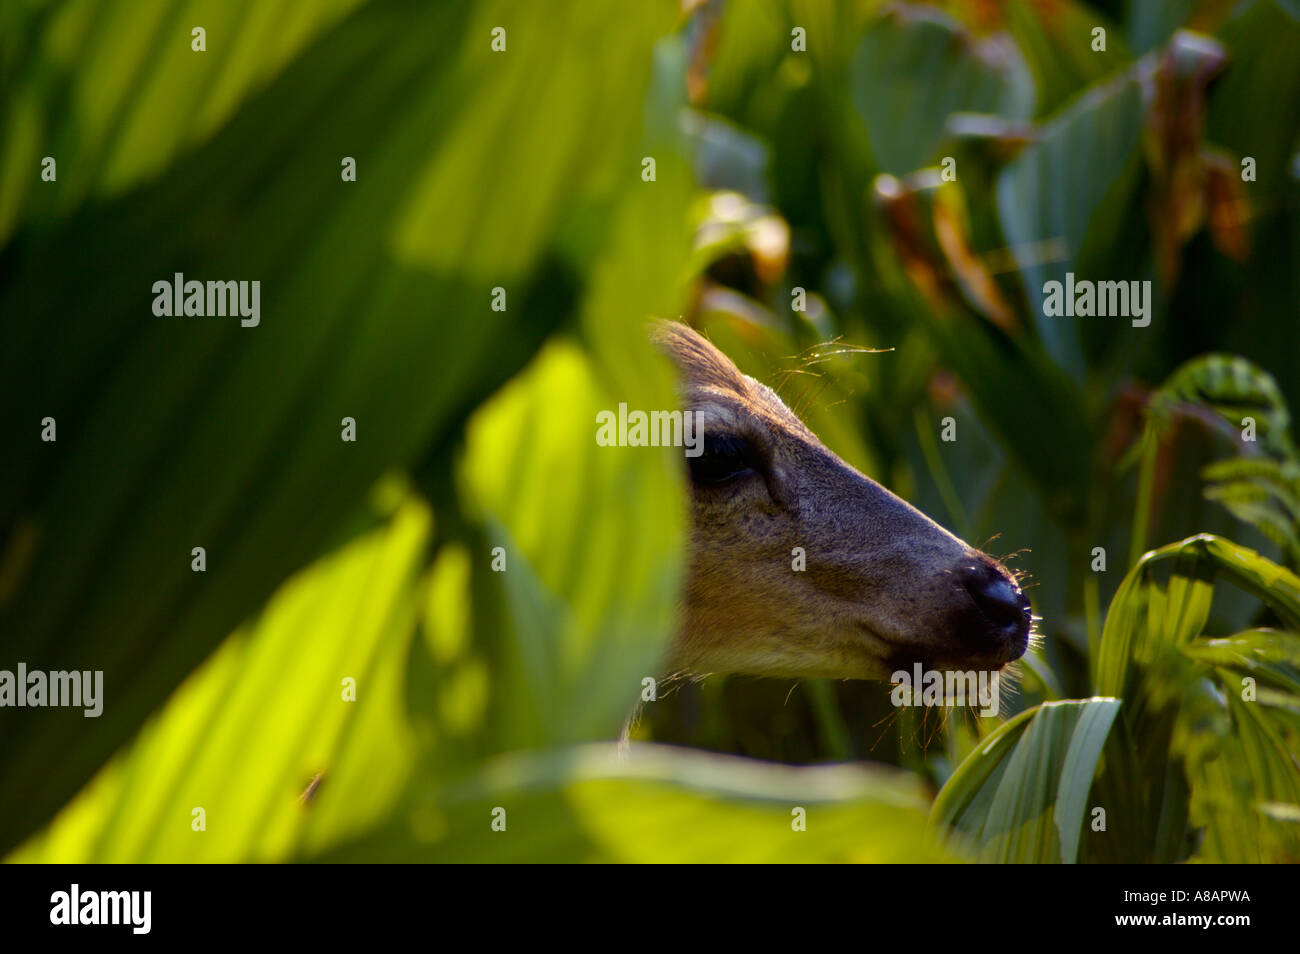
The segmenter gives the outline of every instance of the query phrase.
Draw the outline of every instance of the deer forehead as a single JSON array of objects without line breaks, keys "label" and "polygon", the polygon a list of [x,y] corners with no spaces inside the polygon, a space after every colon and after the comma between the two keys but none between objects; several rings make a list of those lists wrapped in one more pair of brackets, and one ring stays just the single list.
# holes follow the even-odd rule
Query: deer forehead
[{"label": "deer forehead", "polygon": [[818,443],[815,437],[772,389],[748,376],[741,376],[746,387],[743,392],[730,388],[707,386],[693,389],[689,395],[689,405],[704,433],[738,433],[768,442],[783,437],[794,437],[804,442]]}]

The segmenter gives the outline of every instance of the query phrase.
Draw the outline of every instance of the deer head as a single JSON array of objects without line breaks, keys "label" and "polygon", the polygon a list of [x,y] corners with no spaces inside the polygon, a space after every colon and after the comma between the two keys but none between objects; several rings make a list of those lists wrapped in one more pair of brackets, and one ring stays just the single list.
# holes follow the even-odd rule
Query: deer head
[{"label": "deer head", "polygon": [[[685,408],[693,411],[704,436],[702,454],[688,458],[693,518],[690,567],[682,623],[673,652],[673,666],[700,673],[732,672],[774,676],[883,679],[918,662],[929,669],[998,670],[1026,651],[1032,611],[1015,578],[996,560],[970,546],[830,452],[769,387],[745,375],[716,347],[685,325],[664,322],[652,335],[680,368]],[[802,548],[805,569],[799,569],[796,548]]]}]

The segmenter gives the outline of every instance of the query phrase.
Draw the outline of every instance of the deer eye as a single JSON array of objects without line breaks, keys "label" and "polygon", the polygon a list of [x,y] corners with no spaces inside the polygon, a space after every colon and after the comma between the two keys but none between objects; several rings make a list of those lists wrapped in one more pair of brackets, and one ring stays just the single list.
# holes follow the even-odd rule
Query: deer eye
[{"label": "deer eye", "polygon": [[699,456],[687,458],[692,482],[699,486],[715,486],[724,484],[746,475],[761,472],[762,459],[754,445],[746,439],[737,435],[720,434],[716,435],[705,435],[703,451]]}]

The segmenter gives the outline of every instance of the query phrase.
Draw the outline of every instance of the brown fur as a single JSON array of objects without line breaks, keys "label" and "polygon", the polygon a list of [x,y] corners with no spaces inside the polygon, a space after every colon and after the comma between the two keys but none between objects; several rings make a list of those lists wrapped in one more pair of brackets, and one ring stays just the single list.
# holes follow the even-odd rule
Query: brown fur
[{"label": "brown fur", "polygon": [[[737,672],[785,677],[888,678],[891,672],[914,661],[942,669],[997,669],[1023,652],[1025,643],[993,626],[960,580],[972,578],[1014,588],[1015,598],[1024,600],[1009,573],[990,557],[975,550],[898,497],[839,459],[794,415],[770,388],[741,373],[721,351],[684,324],[662,323],[652,337],[680,368],[685,406],[698,414],[705,435],[739,435],[760,453],[765,466],[724,486],[692,486],[691,564],[681,629],[673,651],[673,666],[693,672]],[[806,551],[806,571],[791,569],[796,546]]]}]

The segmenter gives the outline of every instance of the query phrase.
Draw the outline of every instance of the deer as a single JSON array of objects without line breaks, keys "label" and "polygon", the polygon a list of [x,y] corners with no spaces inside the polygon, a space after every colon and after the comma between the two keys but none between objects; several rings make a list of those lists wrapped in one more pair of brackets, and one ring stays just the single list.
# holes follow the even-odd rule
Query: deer
[{"label": "deer", "polygon": [[677,321],[652,325],[650,340],[676,364],[683,407],[692,411],[703,434],[703,452],[687,457],[691,519],[688,568],[678,630],[670,651],[669,667],[680,673],[889,681],[891,674],[917,665],[936,671],[1000,671],[1026,651],[1034,621],[1031,606],[1017,579],[999,560],[969,545],[899,497],[843,461],[819,440],[770,387],[747,375],[700,333]]}]

